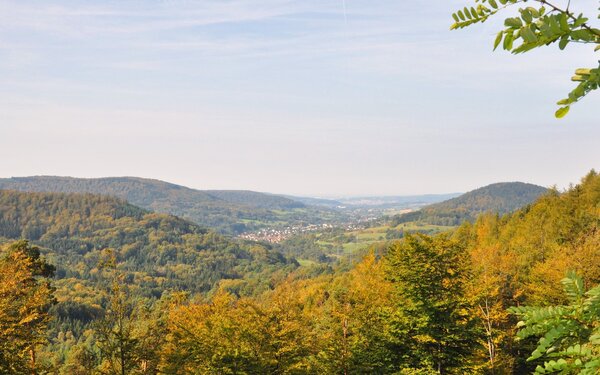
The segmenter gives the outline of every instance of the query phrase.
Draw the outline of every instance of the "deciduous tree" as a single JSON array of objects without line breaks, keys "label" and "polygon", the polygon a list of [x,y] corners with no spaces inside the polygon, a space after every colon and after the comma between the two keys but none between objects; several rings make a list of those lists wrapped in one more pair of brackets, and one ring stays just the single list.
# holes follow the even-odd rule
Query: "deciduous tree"
[{"label": "deciduous tree", "polygon": [[50,318],[47,311],[54,302],[53,291],[49,278],[54,274],[54,267],[46,262],[40,255],[39,247],[31,246],[25,239],[13,243],[4,248],[0,257],[0,373],[37,373],[36,352],[36,347],[46,342],[46,328]]},{"label": "deciduous tree", "polygon": [[433,237],[422,235],[407,235],[405,239],[392,245],[386,258],[388,278],[394,283],[396,294],[396,309],[390,317],[393,332],[405,346],[404,358],[406,362],[405,367],[422,370],[429,369],[441,374],[469,372],[469,360],[478,343],[479,334],[473,319],[469,314],[471,308],[468,304],[465,293],[469,261],[464,246],[444,235]]}]

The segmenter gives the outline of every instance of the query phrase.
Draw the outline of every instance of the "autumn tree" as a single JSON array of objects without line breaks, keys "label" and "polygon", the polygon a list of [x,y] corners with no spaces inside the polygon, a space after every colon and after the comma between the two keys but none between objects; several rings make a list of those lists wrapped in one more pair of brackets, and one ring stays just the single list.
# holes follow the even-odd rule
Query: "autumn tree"
[{"label": "autumn tree", "polygon": [[5,247],[0,258],[0,373],[29,373],[36,374],[38,366],[36,362],[36,347],[46,342],[46,330],[50,317],[47,311],[54,302],[53,291],[49,278],[53,276],[54,267],[46,262],[40,255],[40,250],[24,239],[13,243]]},{"label": "autumn tree", "polygon": [[[454,239],[464,244],[470,257],[471,276],[466,293],[473,307],[472,314],[476,316],[485,333],[484,344],[486,351],[476,350],[482,368],[494,373],[523,373],[534,370],[535,366],[522,355],[533,350],[531,340],[515,340],[516,317],[508,313],[507,307],[529,305],[536,306],[568,304],[569,300],[559,286],[567,270],[574,270],[585,279],[589,286],[600,284],[600,235],[598,218],[600,198],[600,176],[592,170],[580,183],[561,193],[552,189],[532,204],[505,217],[489,214],[480,216],[475,223],[464,223],[453,235]],[[488,363],[484,365],[485,356]]]},{"label": "autumn tree", "polygon": [[319,373],[341,373],[345,374],[364,373],[392,373],[398,370],[400,357],[394,342],[388,335],[387,322],[388,313],[393,307],[391,301],[393,292],[391,283],[385,279],[384,264],[371,252],[350,270],[335,277],[331,280],[325,280],[321,286],[316,305],[310,309],[317,328],[316,336],[319,341],[319,351],[317,359]]},{"label": "autumn tree", "polygon": [[294,283],[289,280],[284,280],[266,299],[262,305],[265,316],[265,323],[262,328],[265,342],[263,350],[265,359],[269,365],[268,372],[272,374],[307,373],[312,373],[314,368],[308,360],[316,351],[315,345],[314,322],[310,320],[310,315],[306,313],[301,291],[295,289]]},{"label": "autumn tree", "polygon": [[479,357],[481,364],[477,367],[482,371],[492,374],[502,374],[514,372],[514,357],[512,352],[514,339],[513,320],[506,309],[514,304],[523,292],[513,283],[517,265],[514,254],[505,250],[498,242],[502,219],[497,215],[487,214],[479,217],[474,225],[468,222],[464,224],[454,232],[453,238],[466,246],[466,250],[470,257],[471,268],[469,280],[466,285],[466,295],[472,308],[471,314],[477,318],[477,322],[484,332],[481,349],[474,352],[475,357]]},{"label": "autumn tree", "polygon": [[254,302],[246,298],[238,300],[233,296],[225,292],[219,292],[207,303],[192,304],[180,306],[172,310],[169,317],[170,332],[165,350],[162,368],[163,372],[177,374],[263,373],[265,364],[262,360],[262,346],[264,341],[261,333],[266,322],[264,314]]},{"label": "autumn tree", "polygon": [[[450,29],[458,29],[484,22],[502,11],[513,9],[522,5],[512,16],[505,19],[504,24],[505,28],[499,31],[494,42],[494,49],[501,45],[503,49],[516,54],[523,53],[544,46],[555,44],[563,51],[570,43],[590,44],[595,51],[600,50],[600,30],[592,24],[589,17],[572,9],[570,1],[538,0],[529,1],[525,0],[475,0],[473,6],[466,6],[452,15],[455,22]],[[575,75],[571,79],[578,84],[566,97],[557,103],[560,107],[556,112],[556,117],[560,118],[566,115],[571,105],[577,102],[589,93],[600,86],[600,65],[589,68],[580,68],[575,71]]]}]

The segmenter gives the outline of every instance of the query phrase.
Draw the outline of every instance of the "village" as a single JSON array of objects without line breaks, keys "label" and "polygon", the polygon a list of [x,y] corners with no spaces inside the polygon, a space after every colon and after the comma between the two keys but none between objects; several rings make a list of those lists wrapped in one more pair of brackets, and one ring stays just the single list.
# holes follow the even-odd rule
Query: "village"
[{"label": "village", "polygon": [[293,236],[313,232],[329,230],[335,228],[340,228],[349,231],[359,230],[367,227],[368,223],[376,219],[376,217],[369,217],[353,223],[337,224],[326,223],[318,224],[295,225],[282,228],[269,228],[263,229],[253,232],[249,232],[238,235],[238,238],[247,240],[274,243],[279,243]]}]

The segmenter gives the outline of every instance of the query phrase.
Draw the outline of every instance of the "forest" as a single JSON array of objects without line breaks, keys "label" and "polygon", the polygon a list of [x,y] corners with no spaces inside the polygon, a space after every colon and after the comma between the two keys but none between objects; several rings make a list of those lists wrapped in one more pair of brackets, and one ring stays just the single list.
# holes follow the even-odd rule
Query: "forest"
[{"label": "forest", "polygon": [[0,373],[79,374],[444,374],[599,373],[600,361],[600,175],[592,170],[580,183],[563,192],[551,189],[533,203],[509,215],[486,213],[452,231],[436,234],[407,233],[404,238],[375,244],[361,257],[301,268],[295,259],[265,245],[235,242],[180,219],[143,210],[117,199],[92,195],[4,192],[0,196],[0,232],[4,242],[0,264]]}]

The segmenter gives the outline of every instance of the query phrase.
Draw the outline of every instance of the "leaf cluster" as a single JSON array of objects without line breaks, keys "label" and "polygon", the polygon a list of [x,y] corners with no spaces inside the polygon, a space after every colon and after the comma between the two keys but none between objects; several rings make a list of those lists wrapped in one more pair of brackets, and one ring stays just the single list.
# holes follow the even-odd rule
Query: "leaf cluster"
[{"label": "leaf cluster", "polygon": [[600,370],[600,285],[586,292],[582,278],[571,271],[562,283],[570,304],[562,306],[534,307],[514,307],[509,310],[521,319],[517,325],[520,329],[517,335],[520,339],[524,339],[541,336],[535,349],[527,361],[545,360],[534,369],[537,374],[559,373],[597,374]]},{"label": "leaf cluster", "polygon": [[[520,4],[525,6],[518,8],[518,15],[504,19],[505,28],[499,31],[494,42],[494,50],[500,46],[505,50],[515,54],[527,52],[537,48],[557,43],[561,51],[570,43],[594,44],[597,52],[600,48],[600,30],[589,25],[590,19],[582,14],[575,14],[567,8],[563,9],[545,0],[534,0],[539,6],[526,6],[527,0],[475,0],[477,6],[467,7],[452,14],[454,21],[450,29],[462,29],[477,23],[482,23],[502,10]],[[563,118],[568,112],[571,105],[575,103],[600,86],[600,68],[581,68],[576,70],[572,80],[578,83],[565,99],[558,101],[559,108],[555,114],[557,118]]]}]

